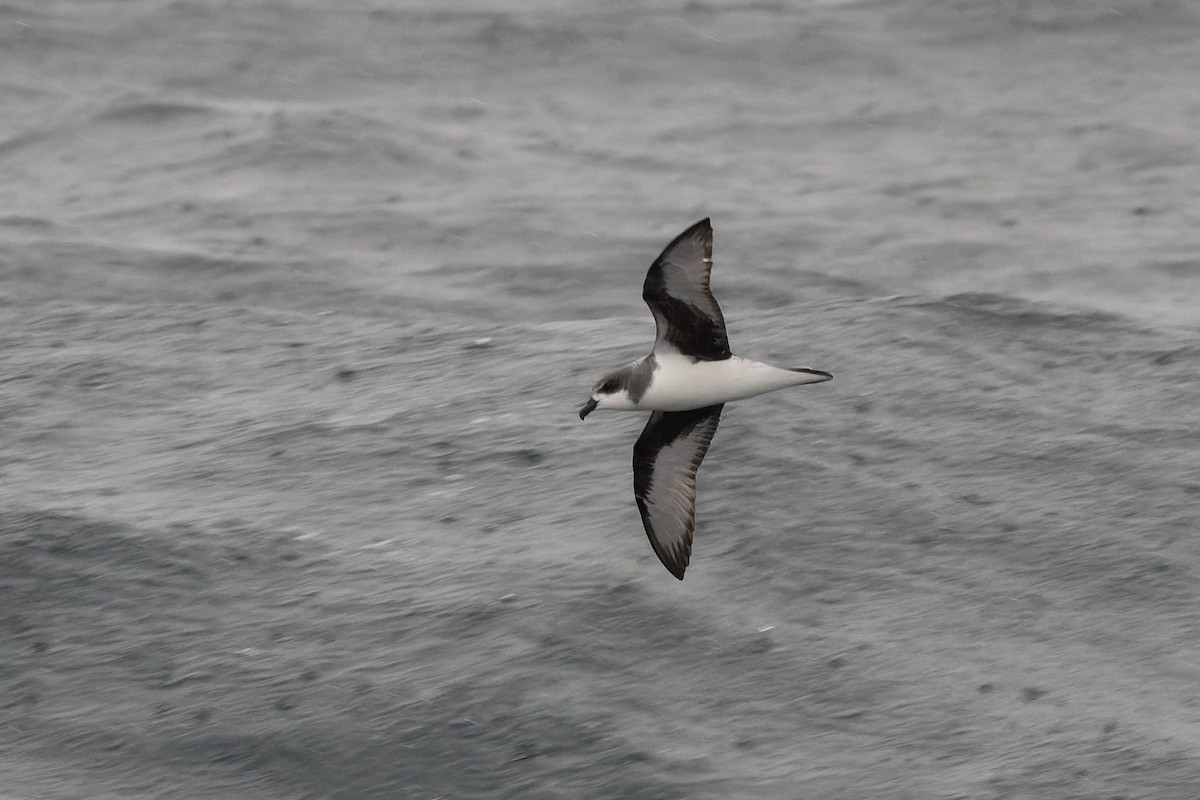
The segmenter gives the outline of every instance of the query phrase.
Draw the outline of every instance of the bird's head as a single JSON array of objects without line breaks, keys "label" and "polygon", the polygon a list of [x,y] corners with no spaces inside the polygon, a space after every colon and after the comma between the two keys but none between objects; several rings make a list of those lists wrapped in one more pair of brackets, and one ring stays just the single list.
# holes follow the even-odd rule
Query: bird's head
[{"label": "bird's head", "polygon": [[580,419],[583,419],[594,410],[598,408],[632,408],[633,404],[629,396],[623,371],[616,371],[606,375],[594,384],[589,400],[584,405],[579,412]]}]

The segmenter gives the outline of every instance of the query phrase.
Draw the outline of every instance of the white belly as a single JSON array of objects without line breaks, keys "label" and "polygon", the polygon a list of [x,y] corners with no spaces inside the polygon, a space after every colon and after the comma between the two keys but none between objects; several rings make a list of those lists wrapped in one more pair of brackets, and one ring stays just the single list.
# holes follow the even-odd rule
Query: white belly
[{"label": "white belly", "polygon": [[821,381],[825,378],[780,368],[734,356],[720,361],[694,361],[682,355],[656,353],[657,368],[650,386],[637,405],[640,410],[678,411],[698,408],[753,396],[785,387]]}]

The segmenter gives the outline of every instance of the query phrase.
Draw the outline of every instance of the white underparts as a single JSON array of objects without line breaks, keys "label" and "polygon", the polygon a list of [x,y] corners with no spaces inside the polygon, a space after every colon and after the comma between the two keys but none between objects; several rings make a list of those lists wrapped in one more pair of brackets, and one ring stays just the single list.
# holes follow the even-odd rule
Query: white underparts
[{"label": "white underparts", "polygon": [[656,367],[650,386],[638,403],[634,404],[625,392],[601,400],[599,407],[618,410],[661,411],[678,411],[698,408],[745,398],[791,386],[828,381],[826,376],[780,368],[738,357],[714,361],[696,361],[680,354],[660,351],[655,353]]}]

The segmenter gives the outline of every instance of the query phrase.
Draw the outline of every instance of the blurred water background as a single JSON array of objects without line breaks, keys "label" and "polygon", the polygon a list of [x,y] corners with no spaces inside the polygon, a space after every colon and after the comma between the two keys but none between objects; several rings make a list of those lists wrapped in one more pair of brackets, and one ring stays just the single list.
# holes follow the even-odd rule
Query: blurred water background
[{"label": "blurred water background", "polygon": [[[4,0],[0,27],[0,797],[27,800],[79,798],[779,798],[1194,798],[1200,795],[1200,340],[1200,12],[1187,0],[672,2],[294,0]],[[647,351],[654,328],[639,291],[648,263],[678,231],[707,215],[716,229],[714,284],[739,354],[833,371],[836,381],[731,404],[700,476],[699,526],[688,580],[677,583],[652,556],[632,501],[629,459],[640,415],[575,416],[594,377]]]}]

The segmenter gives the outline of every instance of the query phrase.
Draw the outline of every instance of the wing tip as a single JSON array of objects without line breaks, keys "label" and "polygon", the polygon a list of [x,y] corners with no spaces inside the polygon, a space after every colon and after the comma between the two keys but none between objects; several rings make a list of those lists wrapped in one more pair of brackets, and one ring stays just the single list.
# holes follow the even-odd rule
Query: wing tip
[{"label": "wing tip", "polygon": [[652,534],[650,538],[652,548],[667,571],[680,581],[684,580],[686,570],[690,562],[691,548],[691,537],[690,533],[685,539],[685,544],[682,552],[667,553],[656,538]]},{"label": "wing tip", "polygon": [[688,240],[697,241],[705,251],[705,258],[711,259],[712,237],[713,233],[710,218],[706,217],[688,227],[674,238],[662,251],[655,263],[659,262],[680,244]]},{"label": "wing tip", "polygon": [[683,236],[699,234],[703,234],[711,238],[712,228],[710,217],[707,216],[690,226],[684,233]]},{"label": "wing tip", "polygon": [[653,551],[663,565],[675,578],[682,581],[690,560],[692,537],[692,530],[687,531],[684,540],[684,552],[672,553],[668,552],[662,545],[653,527],[645,501],[641,497],[635,496],[635,500],[644,528]]},{"label": "wing tip", "polygon": [[685,573],[689,563],[690,558],[686,556],[681,560],[671,560],[664,554],[655,547],[655,551],[663,565],[671,575],[680,581],[684,580]]}]

